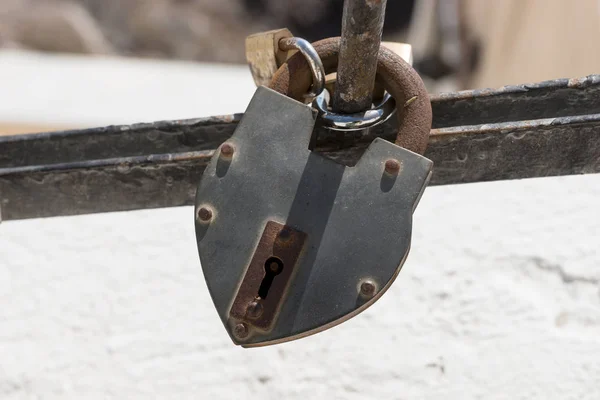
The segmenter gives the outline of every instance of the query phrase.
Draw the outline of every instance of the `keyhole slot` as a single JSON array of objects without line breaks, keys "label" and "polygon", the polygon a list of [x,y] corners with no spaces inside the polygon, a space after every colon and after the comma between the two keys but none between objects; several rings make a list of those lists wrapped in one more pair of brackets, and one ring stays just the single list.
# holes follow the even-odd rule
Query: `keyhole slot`
[{"label": "keyhole slot", "polygon": [[276,257],[271,257],[266,260],[264,267],[265,269],[265,275],[260,285],[258,293],[258,297],[262,299],[266,299],[268,295],[269,291],[276,276],[280,274],[283,270],[284,266],[283,261]]}]

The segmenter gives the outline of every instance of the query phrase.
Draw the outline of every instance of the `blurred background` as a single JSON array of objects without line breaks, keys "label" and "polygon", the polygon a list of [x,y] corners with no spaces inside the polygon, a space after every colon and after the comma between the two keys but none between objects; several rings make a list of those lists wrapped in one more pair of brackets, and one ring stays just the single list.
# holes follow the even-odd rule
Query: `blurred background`
[{"label": "blurred background", "polygon": [[[340,34],[343,0],[1,0],[0,6],[0,90],[7,92],[20,91],[20,96],[16,101],[0,103],[0,132],[6,134],[43,129],[111,123],[97,116],[77,118],[89,112],[82,108],[49,113],[44,105],[50,98],[39,93],[44,87],[63,94],[65,99],[75,98],[74,90],[96,92],[99,99],[111,97],[106,106],[123,109],[115,99],[117,92],[131,93],[143,86],[160,99],[161,87],[192,86],[205,90],[206,65],[216,65],[210,70],[249,75],[245,68],[244,38],[251,33],[285,27],[296,35],[312,41]],[[575,3],[564,0],[388,0],[383,40],[411,43],[416,66],[431,92],[493,87],[559,78],[580,77],[600,71],[600,53],[595,39],[600,33],[600,5],[598,0],[579,0]],[[169,104],[153,104],[158,111],[155,118],[189,118],[208,115],[212,112],[226,114],[243,110],[247,97],[242,93],[240,103],[232,102],[229,108],[194,108],[194,112],[168,112]],[[240,79],[227,90],[243,93],[248,80]],[[189,74],[186,81],[176,79],[174,71],[185,65]],[[130,119],[115,115],[115,123],[137,122],[133,111]],[[159,82],[146,74],[153,65],[161,76]],[[140,75],[123,75],[128,68],[139,70]],[[195,74],[189,65],[183,62],[193,62],[196,67]],[[33,73],[35,86],[26,71]],[[94,86],[96,80],[103,80],[104,84]],[[170,90],[166,95],[179,95]],[[216,103],[227,100],[222,96]]]},{"label": "blurred background", "polygon": [[[156,101],[144,106],[153,108],[150,118],[189,118],[217,113],[226,114],[243,110],[251,88],[248,70],[245,66],[244,38],[251,33],[285,27],[296,35],[312,41],[340,34],[343,0],[1,0],[0,8],[0,91],[20,94],[12,102],[0,101],[0,133],[6,134],[112,123],[102,117],[85,102],[79,101],[80,109],[72,99],[93,93],[100,103],[115,111],[104,110],[104,116],[112,115],[114,123],[130,123],[147,116],[131,111],[130,118],[118,114],[125,106],[116,100],[125,96],[152,96]],[[580,77],[600,71],[600,53],[595,39],[600,33],[600,6],[598,0],[579,0],[575,3],[564,0],[388,0],[384,40],[410,43],[413,47],[415,65],[432,93],[465,89],[493,87],[559,78]],[[198,99],[186,105],[170,103],[163,97],[188,95],[184,88],[195,86],[206,93],[207,66],[215,73],[241,77],[235,83],[220,85],[229,92],[227,97],[211,91],[215,103],[224,106],[199,108]],[[51,111],[45,106],[50,100],[64,107]],[[140,74],[127,74],[133,68]],[[176,86],[185,92],[169,90]],[[43,90],[61,98],[51,97]],[[230,108],[223,108],[228,100]]]},{"label": "blurred background", "polygon": [[[600,225],[597,208],[600,197],[600,174],[428,188],[415,214],[411,253],[396,283],[374,306],[342,325],[315,336],[279,346],[248,350],[233,347],[215,311],[202,276],[196,248],[191,207],[4,222],[0,226],[0,399],[314,399],[483,399],[598,400],[600,396]],[[255,32],[287,26],[296,35],[312,40],[340,34],[343,0],[0,0],[0,135],[206,116],[243,112],[255,89],[244,55],[244,37]],[[500,86],[600,73],[600,0],[388,0],[384,40],[412,43],[415,63],[431,92]]]},{"label": "blurred background", "polygon": [[[0,7],[0,46],[48,52],[127,56],[205,62],[244,63],[244,37],[255,32],[286,27],[296,35],[312,41],[340,34],[343,0],[2,0]],[[425,76],[436,80],[451,75],[460,76],[459,88],[468,88],[504,85],[538,80],[585,75],[596,71],[600,64],[600,56],[594,39],[600,32],[599,2],[595,0],[579,0],[575,3],[562,0],[507,0],[491,1],[469,0],[388,0],[384,40],[409,42],[414,46],[416,65]]]}]

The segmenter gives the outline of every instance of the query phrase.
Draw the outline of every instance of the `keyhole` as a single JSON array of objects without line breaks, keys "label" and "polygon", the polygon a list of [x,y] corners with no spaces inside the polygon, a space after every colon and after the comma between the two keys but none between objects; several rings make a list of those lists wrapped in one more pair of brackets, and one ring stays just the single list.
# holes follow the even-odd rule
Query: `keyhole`
[{"label": "keyhole", "polygon": [[284,267],[283,263],[279,258],[275,257],[270,257],[265,263],[265,275],[261,284],[258,292],[258,296],[262,299],[266,299],[271,286],[275,277],[281,273]]}]

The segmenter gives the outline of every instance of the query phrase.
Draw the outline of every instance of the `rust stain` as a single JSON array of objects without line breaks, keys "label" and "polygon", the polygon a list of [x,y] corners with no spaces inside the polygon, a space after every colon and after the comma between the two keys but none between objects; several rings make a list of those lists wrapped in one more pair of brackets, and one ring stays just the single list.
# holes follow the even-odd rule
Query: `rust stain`
[{"label": "rust stain", "polygon": [[[230,311],[230,318],[235,321],[241,321],[249,326],[266,332],[271,329],[276,318],[287,287],[298,261],[307,236],[306,234],[290,227],[270,220],[266,226],[241,284]],[[268,291],[261,297],[264,281],[270,279]]]}]

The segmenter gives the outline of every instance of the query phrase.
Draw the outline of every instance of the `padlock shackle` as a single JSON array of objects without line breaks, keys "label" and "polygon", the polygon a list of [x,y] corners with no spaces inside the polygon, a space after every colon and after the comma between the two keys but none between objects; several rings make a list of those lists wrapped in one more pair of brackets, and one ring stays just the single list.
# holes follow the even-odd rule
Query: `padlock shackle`
[{"label": "padlock shackle", "polygon": [[[432,120],[432,111],[429,95],[422,80],[416,71],[398,55],[381,45],[379,52],[376,80],[381,83],[396,101],[398,124],[398,132],[395,143],[402,147],[419,154],[424,154],[428,143]],[[301,54],[296,54],[280,67],[274,76],[269,86],[272,89],[299,101],[303,101],[304,94],[310,89],[312,82],[312,73],[309,65]],[[327,74],[335,72],[337,68],[340,43],[340,37],[325,39],[312,44],[321,59]]]}]

